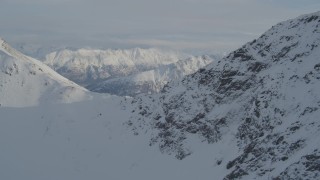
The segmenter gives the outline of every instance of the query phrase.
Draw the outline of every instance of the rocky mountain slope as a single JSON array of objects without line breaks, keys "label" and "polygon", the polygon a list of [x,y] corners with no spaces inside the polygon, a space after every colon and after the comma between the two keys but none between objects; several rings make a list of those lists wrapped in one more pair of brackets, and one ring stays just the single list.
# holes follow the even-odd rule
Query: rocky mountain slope
[{"label": "rocky mountain slope", "polygon": [[75,102],[89,98],[88,91],[78,85],[63,77],[41,62],[25,55],[16,50],[7,44],[4,40],[0,39],[0,104],[3,106],[32,106],[44,103],[48,103]]},{"label": "rocky mountain slope", "polygon": [[111,94],[133,96],[140,93],[152,93],[160,91],[169,80],[178,79],[185,75],[193,73],[199,69],[210,63],[214,59],[207,57],[189,57],[184,54],[156,49],[146,49],[134,48],[136,49],[120,50],[98,50],[82,49],[71,51],[73,50],[63,50],[54,52],[47,55],[44,62],[65,77],[83,86],[92,91]]},{"label": "rocky mountain slope", "polygon": [[[54,179],[64,180],[113,179],[150,179],[154,180],[171,179],[182,179],[186,180],[201,179],[208,179],[215,174],[208,168],[203,169],[197,167],[211,167],[211,162],[200,153],[182,164],[179,160],[160,153],[158,148],[149,147],[148,140],[151,135],[147,133],[140,136],[132,136],[132,132],[128,130],[126,125],[133,108],[125,106],[131,98],[114,96],[89,92],[61,76],[47,66],[36,60],[26,56],[12,48],[5,42],[0,40],[0,67],[0,142],[1,146],[0,155],[0,179],[20,179],[31,180]],[[210,154],[208,146],[204,145],[198,147]],[[167,173],[158,173],[160,169]],[[189,66],[181,66],[187,69]]]},{"label": "rocky mountain slope", "polygon": [[188,159],[196,150],[196,144],[203,142],[212,144],[216,166],[212,171],[216,171],[215,179],[317,179],[320,175],[320,83],[320,11],[277,24],[257,39],[244,45],[221,60],[215,62],[180,81],[170,82],[159,94],[147,96],[138,96],[132,102],[135,108],[128,126],[137,134],[152,133],[150,144],[158,146],[162,152],[174,155],[179,159]]},{"label": "rocky mountain slope", "polygon": [[[133,107],[127,107],[119,102],[126,104],[131,99],[88,92],[83,88],[61,76],[38,60],[31,58],[14,49],[3,40],[1,40],[0,63],[0,103],[0,142],[3,148],[0,152],[0,179],[103,179],[107,178],[114,179],[162,179],[170,177],[176,179],[194,179],[198,178],[205,179],[214,175],[210,170],[204,172],[200,169],[195,171],[189,171],[189,169],[195,169],[200,165],[209,167],[211,162],[203,163],[206,158],[205,156],[196,156],[182,164],[174,158],[161,154],[158,148],[150,148],[148,144],[149,134],[137,137],[124,126],[129,118]],[[192,71],[200,63],[206,63],[209,57],[204,56],[197,59],[193,58],[173,64],[161,66],[158,78],[166,78],[170,75],[180,77],[186,72]],[[159,169],[165,170],[167,174],[153,176]],[[175,69],[175,74],[166,74],[172,73],[171,69]],[[207,145],[199,149],[207,149]],[[179,169],[180,173],[175,173]]]}]

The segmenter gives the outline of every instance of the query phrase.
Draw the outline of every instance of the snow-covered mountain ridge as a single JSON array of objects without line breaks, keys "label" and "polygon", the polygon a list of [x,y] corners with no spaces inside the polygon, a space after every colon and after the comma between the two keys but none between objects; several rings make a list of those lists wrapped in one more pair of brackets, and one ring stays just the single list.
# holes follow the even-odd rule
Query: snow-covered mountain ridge
[{"label": "snow-covered mountain ridge", "polygon": [[221,60],[215,62],[193,74],[186,77],[181,81],[172,82],[165,86],[161,93],[153,96],[138,96],[131,102],[137,107],[133,110],[134,114],[128,124],[138,135],[146,131],[154,134],[150,141],[150,145],[158,145],[162,152],[175,155],[179,159],[184,159],[193,153],[195,148],[194,142],[200,141],[212,144],[217,154],[215,158],[219,168],[212,170],[217,172],[215,178],[220,179],[315,179],[320,176],[320,120],[320,90],[320,11],[277,24],[257,39],[244,45]]},{"label": "snow-covered mountain ridge", "polygon": [[[31,180],[54,179],[64,180],[111,179],[147,179],[160,180],[165,178],[182,179],[206,179],[214,175],[209,171],[189,171],[189,169],[195,169],[207,159],[203,156],[196,156],[183,164],[174,158],[160,153],[158,148],[148,146],[149,133],[142,136],[132,136],[132,132],[125,126],[133,108],[124,106],[131,98],[126,98],[90,92],[61,76],[47,66],[36,60],[26,56],[17,51],[1,39],[0,60],[0,142],[1,146],[0,155],[0,179],[20,179]],[[166,172],[155,176],[160,169]],[[210,167],[210,162],[206,162],[206,166]]]},{"label": "snow-covered mountain ridge", "polygon": [[193,73],[215,60],[208,56],[200,56],[198,57],[192,57],[185,59],[169,64],[165,65],[161,65],[151,70],[139,72],[132,75],[117,78],[113,78],[99,83],[95,83],[86,87],[90,90],[96,92],[107,92],[112,94],[116,94],[122,96],[134,96],[141,93],[148,94],[157,93],[169,82],[173,80],[180,80],[185,76]]},{"label": "snow-covered mountain ridge", "polygon": [[65,77],[83,86],[92,91],[103,93],[108,93],[118,95],[122,95],[133,96],[140,93],[152,93],[159,92],[168,81],[181,78],[185,75],[190,74],[210,63],[218,57],[211,58],[207,57],[193,57],[189,55],[171,51],[166,51],[158,49],[146,49],[134,48],[136,49],[118,50],[96,50],[92,49],[64,50],[58,51],[48,54],[44,62]]},{"label": "snow-covered mountain ridge", "polygon": [[2,39],[0,39],[0,104],[4,106],[31,106],[50,102],[54,103],[63,102],[73,102],[83,100],[89,98],[88,91],[82,87],[63,77],[41,62],[25,55],[14,49],[10,46]]}]

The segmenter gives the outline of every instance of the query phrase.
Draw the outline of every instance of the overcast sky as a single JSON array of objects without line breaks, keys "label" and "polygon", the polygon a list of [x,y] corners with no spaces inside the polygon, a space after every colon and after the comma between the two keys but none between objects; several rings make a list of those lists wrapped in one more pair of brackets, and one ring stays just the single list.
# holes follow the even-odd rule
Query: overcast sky
[{"label": "overcast sky", "polygon": [[273,25],[281,21],[298,16],[302,14],[314,12],[320,10],[320,0],[0,0],[0,36],[4,38],[10,43],[33,43],[45,46],[54,46],[61,45],[81,47],[119,48],[142,47],[162,47],[188,51],[189,50],[230,51],[259,36]]}]

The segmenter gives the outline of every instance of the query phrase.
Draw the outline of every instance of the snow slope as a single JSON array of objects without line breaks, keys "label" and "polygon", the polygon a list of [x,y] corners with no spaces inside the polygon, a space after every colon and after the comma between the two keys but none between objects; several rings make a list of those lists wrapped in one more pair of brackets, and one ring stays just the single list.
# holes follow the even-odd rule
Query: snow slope
[{"label": "snow slope", "polygon": [[102,93],[107,93],[124,96],[133,96],[140,93],[154,93],[159,91],[169,80],[178,79],[185,75],[193,73],[211,62],[218,57],[211,58],[207,57],[194,57],[176,52],[167,51],[156,49],[146,49],[134,48],[136,49],[120,50],[103,50],[81,49],[73,51],[71,50],[64,50],[51,53],[46,56],[46,60],[44,62],[65,77],[83,86],[92,91]]},{"label": "snow slope", "polygon": [[9,46],[4,40],[0,39],[0,102],[1,106],[11,106],[15,107],[20,106],[32,106],[44,103],[51,103],[74,102],[83,100],[89,98],[88,91],[67,79],[63,77],[41,62],[30,57],[26,56]]},{"label": "snow slope", "polygon": [[[214,174],[210,171],[211,163],[200,151],[198,155],[182,163],[174,158],[160,153],[158,148],[150,147],[148,141],[150,134],[146,134],[138,136],[132,136],[126,125],[133,107],[127,107],[129,99],[114,96],[91,93],[59,75],[48,67],[40,62],[24,55],[12,48],[1,39],[1,71],[0,75],[1,83],[0,95],[1,99],[0,114],[0,179],[53,180],[122,179],[191,179],[210,179]],[[198,145],[202,152],[212,153],[205,143],[204,146]],[[205,164],[206,168],[196,169],[201,164]]]},{"label": "snow slope", "polygon": [[[224,170],[214,175],[215,179],[317,179],[320,175],[320,90],[320,11],[280,23],[274,26],[259,38],[246,44],[219,61],[214,62],[206,67],[180,81],[170,82],[159,94],[151,96],[139,96],[132,101],[135,107],[133,116],[128,124],[138,134],[142,131],[147,131],[153,134],[149,144],[158,146],[163,153],[171,154],[180,159],[188,158],[197,151],[194,143],[189,143],[190,139],[215,145],[215,152],[221,152],[215,156],[218,160],[219,167]],[[221,142],[227,146],[220,146]]]},{"label": "snow slope", "polygon": [[[200,169],[192,172],[187,170],[194,169],[205,161],[205,157],[196,157],[183,163],[169,156],[161,154],[158,148],[150,147],[148,141],[151,135],[132,136],[132,132],[128,130],[126,124],[132,111],[132,107],[126,107],[129,99],[114,96],[91,93],[59,75],[48,67],[40,62],[24,55],[9,46],[5,41],[1,40],[0,75],[1,84],[0,95],[1,104],[0,109],[0,179],[53,180],[122,179],[162,179],[166,178],[183,179],[208,179],[213,175],[211,171]],[[207,160],[206,165],[210,168],[211,162]],[[167,174],[159,172],[165,170]]]},{"label": "snow slope", "polygon": [[[134,137],[124,124],[129,118],[132,108],[124,108],[125,99],[117,97],[97,94],[92,100],[68,104],[45,104],[41,106],[20,108],[0,107],[0,150],[0,179],[49,180],[86,180],[90,179],[99,180],[110,179],[114,180],[131,179],[150,179],[154,180],[171,179],[181,179],[188,180],[199,179],[208,180],[214,177],[212,157],[215,153],[209,145],[199,143],[199,150],[192,158],[181,161],[161,153],[158,148],[149,146],[148,140],[150,135],[145,133]],[[210,155],[212,158],[203,155]]]}]

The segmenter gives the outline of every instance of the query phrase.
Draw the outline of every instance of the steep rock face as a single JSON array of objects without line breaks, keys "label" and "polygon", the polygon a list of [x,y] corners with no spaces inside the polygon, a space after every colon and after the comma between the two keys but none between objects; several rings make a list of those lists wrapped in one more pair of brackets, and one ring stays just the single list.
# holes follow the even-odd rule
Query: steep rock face
[{"label": "steep rock face", "polygon": [[34,106],[45,102],[54,103],[63,103],[74,102],[90,98],[87,90],[65,78],[60,75],[41,62],[25,55],[16,50],[6,43],[4,40],[0,39],[0,102],[1,106],[21,107],[22,106]]},{"label": "steep rock face", "polygon": [[44,62],[65,77],[83,86],[92,91],[102,93],[108,93],[123,96],[134,96],[141,93],[152,93],[159,92],[168,81],[174,79],[179,79],[186,75],[193,73],[211,62],[219,56],[210,58],[209,56],[199,57],[189,57],[189,55],[182,54],[177,52],[165,51],[157,49],[145,49],[135,48],[137,49],[121,50],[98,50],[80,49],[76,51],[66,50],[59,51],[48,54]]},{"label": "steep rock face", "polygon": [[[214,145],[218,142],[226,142],[230,148],[236,147],[236,157],[222,155],[217,164],[225,167],[224,179],[252,178],[267,179],[273,178],[280,179],[292,178],[297,179],[317,178],[320,174],[318,155],[320,138],[320,90],[320,11],[280,23],[274,26],[259,38],[246,44],[219,61],[215,62],[193,74],[186,77],[181,81],[176,81],[166,85],[160,94],[152,96],[138,96],[132,102],[137,107],[128,125],[138,134],[153,128],[153,136],[149,144],[157,144],[162,152],[175,155],[178,159],[182,159],[193,153],[193,148],[188,141],[204,141]],[[216,145],[217,149],[222,148]]]}]

